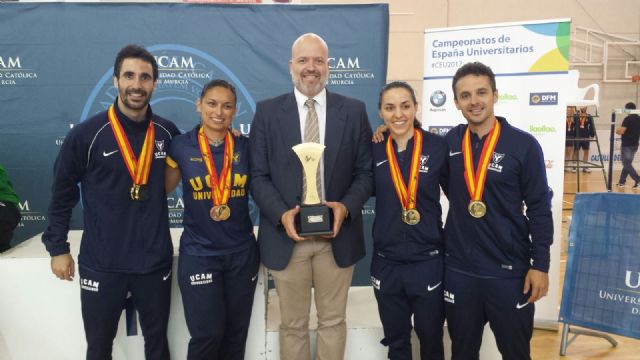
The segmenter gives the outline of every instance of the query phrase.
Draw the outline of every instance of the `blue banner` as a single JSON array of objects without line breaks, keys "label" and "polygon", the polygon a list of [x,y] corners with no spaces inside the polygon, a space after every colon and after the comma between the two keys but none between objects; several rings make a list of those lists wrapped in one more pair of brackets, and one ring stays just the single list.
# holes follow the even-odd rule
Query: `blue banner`
[{"label": "blue banner", "polygon": [[[372,125],[377,127],[377,96],[386,79],[388,31],[388,5],[223,5],[201,4],[17,3],[2,5],[0,16],[0,102],[2,109],[0,120],[0,163],[4,164],[21,200],[20,207],[23,216],[12,243],[16,244],[43,231],[47,225],[47,209],[50,197],[53,164],[68,129],[110,106],[117,94],[112,77],[114,59],[119,49],[130,42],[144,46],[154,54],[159,65],[159,77],[151,104],[154,112],[173,121],[184,133],[200,120],[194,105],[203,84],[214,78],[227,79],[238,89],[238,112],[233,125],[245,134],[249,133],[256,102],[294,89],[288,69],[292,42],[302,33],[315,32],[325,39],[330,48],[328,90],[365,100]],[[180,188],[168,196],[171,226],[181,227],[183,205]],[[364,211],[368,244],[371,249],[370,229],[373,216],[373,205],[367,205]],[[82,229],[82,211],[75,209],[71,224],[72,229]],[[254,208],[251,214],[255,220],[258,210]],[[364,268],[362,278],[368,279]]]},{"label": "blue banner", "polygon": [[640,338],[640,260],[640,196],[631,194],[602,193],[576,194],[569,237],[568,255],[560,315],[560,321],[610,333],[636,338]]}]

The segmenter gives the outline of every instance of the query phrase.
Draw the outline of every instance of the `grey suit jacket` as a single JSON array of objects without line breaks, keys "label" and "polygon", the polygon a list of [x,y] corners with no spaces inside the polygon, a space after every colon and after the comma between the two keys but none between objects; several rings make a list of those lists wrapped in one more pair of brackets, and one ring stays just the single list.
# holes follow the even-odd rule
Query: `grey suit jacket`
[{"label": "grey suit jacket", "polygon": [[[262,261],[268,269],[281,270],[287,267],[293,250],[294,241],[288,237],[280,222],[282,214],[300,203],[302,188],[302,165],[291,147],[302,142],[299,116],[294,94],[290,92],[258,103],[251,128],[250,143],[251,187],[252,195],[260,210],[260,223],[258,237]],[[364,256],[365,251],[361,210],[371,193],[373,185],[372,170],[371,140],[372,132],[363,102],[327,91],[327,99],[324,162],[325,195],[327,201],[340,201],[348,208],[349,215],[336,238],[331,240],[334,257],[339,267],[351,266]]]}]

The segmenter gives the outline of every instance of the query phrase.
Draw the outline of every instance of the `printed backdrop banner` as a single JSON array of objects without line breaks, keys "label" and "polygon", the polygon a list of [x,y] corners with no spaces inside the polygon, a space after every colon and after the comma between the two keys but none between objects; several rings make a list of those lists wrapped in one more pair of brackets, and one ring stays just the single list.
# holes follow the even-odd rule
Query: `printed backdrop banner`
[{"label": "printed backdrop banner", "polygon": [[565,92],[568,69],[570,23],[568,19],[559,19],[520,23],[509,23],[425,30],[425,52],[422,117],[423,126],[430,131],[443,135],[455,125],[467,122],[455,107],[452,78],[458,68],[468,62],[479,61],[491,67],[496,76],[499,100],[495,107],[496,115],[505,117],[512,125],[532,134],[541,144],[545,157],[545,163],[550,187],[555,195],[552,200],[555,231],[550,277],[549,295],[536,304],[536,320],[555,322],[557,318],[557,307],[560,242],[560,234],[563,182],[565,110]]},{"label": "printed backdrop banner", "polygon": [[569,238],[568,255],[560,314],[560,320],[566,323],[640,339],[640,262],[640,243],[637,238],[640,231],[640,197],[632,194],[600,193],[585,194],[581,193],[576,195]]},{"label": "printed backdrop banner", "polygon": [[[235,85],[238,93],[238,110],[233,126],[249,134],[256,102],[293,89],[288,67],[293,40],[305,32],[315,32],[326,40],[330,49],[328,89],[366,101],[371,122],[377,124],[377,95],[386,78],[388,27],[388,5],[268,5],[146,4],[15,3],[3,5],[0,14],[0,102],[2,109],[0,120],[0,163],[4,164],[21,200],[20,205],[23,216],[13,240],[14,245],[41,232],[46,228],[54,161],[69,129],[111,105],[118,94],[113,85],[113,63],[118,50],[126,44],[135,43],[147,47],[155,56],[159,65],[159,79],[151,102],[154,112],[174,121],[184,133],[200,122],[194,104],[203,85],[213,78],[226,79]],[[181,226],[183,211],[181,188],[169,196],[170,221],[172,226]],[[364,210],[369,250],[371,247],[370,231],[374,207],[368,204]],[[80,206],[74,210],[71,226],[74,230],[83,228]],[[367,279],[368,266],[361,267],[363,279]],[[252,208],[252,218],[257,219],[257,209]]]}]

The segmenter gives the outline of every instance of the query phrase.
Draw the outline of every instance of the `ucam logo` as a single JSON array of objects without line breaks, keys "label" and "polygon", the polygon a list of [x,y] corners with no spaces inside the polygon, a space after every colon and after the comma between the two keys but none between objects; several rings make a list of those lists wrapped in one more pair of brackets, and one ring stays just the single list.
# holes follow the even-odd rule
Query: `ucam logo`
[{"label": "ucam logo", "polygon": [[24,212],[28,212],[30,211],[29,204],[28,200],[24,200],[26,201],[20,203],[19,201],[18,206],[21,213]]},{"label": "ucam logo", "polygon": [[533,106],[542,105],[558,105],[558,92],[541,92],[539,93],[530,93],[530,98],[529,105]]},{"label": "ucam logo", "polygon": [[450,303],[455,304],[455,296],[452,292],[445,290],[444,291],[444,298],[445,302],[449,302]]},{"label": "ucam logo", "polygon": [[21,222],[28,221],[46,221],[46,216],[42,213],[30,210],[29,200],[24,200],[23,202],[19,202],[18,205],[21,215]]},{"label": "ucam logo", "polygon": [[194,69],[194,64],[193,57],[189,56],[190,57],[180,56],[172,56],[164,55],[158,56],[154,56],[160,69]]},{"label": "ucam logo", "polygon": [[98,292],[100,283],[98,281],[82,278],[80,280],[80,285],[82,289],[94,292]]},{"label": "ucam logo", "polygon": [[342,57],[335,58],[330,56],[328,59],[328,65],[329,69],[360,69],[359,58],[357,57],[353,58],[349,57],[344,58]]},{"label": "ucam logo", "polygon": [[8,56],[10,57],[6,57],[0,56],[0,68],[5,69],[21,69],[22,67],[21,63],[20,58],[19,56],[14,57]]},{"label": "ucam logo", "polygon": [[626,272],[625,281],[625,285],[630,288],[635,289],[636,289],[640,288],[640,272],[635,272],[635,275],[633,271],[627,270]]},{"label": "ucam logo", "polygon": [[211,273],[197,273],[189,276],[191,286],[192,285],[201,285],[208,284],[213,282],[213,274]]},{"label": "ucam logo", "polygon": [[381,281],[373,276],[371,276],[371,281],[372,285],[375,289],[380,290],[381,282]]},{"label": "ucam logo", "polygon": [[8,86],[17,85],[26,81],[36,80],[38,79],[38,75],[36,71],[32,69],[23,69],[23,64],[22,59],[18,56],[0,56],[0,80],[0,86]]},{"label": "ucam logo", "polygon": [[330,71],[328,75],[328,85],[340,85],[349,86],[361,84],[363,82],[375,79],[375,74],[369,69],[362,69],[360,58],[357,56],[338,56],[334,57],[331,57],[327,60]]}]

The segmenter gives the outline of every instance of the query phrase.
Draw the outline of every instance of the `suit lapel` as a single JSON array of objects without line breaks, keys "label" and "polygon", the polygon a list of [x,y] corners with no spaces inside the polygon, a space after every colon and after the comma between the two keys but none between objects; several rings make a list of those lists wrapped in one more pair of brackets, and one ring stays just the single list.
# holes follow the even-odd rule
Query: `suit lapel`
[{"label": "suit lapel", "polygon": [[291,176],[292,182],[296,186],[298,198],[300,197],[302,192],[302,170],[302,164],[292,149],[292,147],[301,143],[302,141],[299,115],[294,94],[291,92],[283,101],[280,109],[281,113],[277,117],[279,123],[277,128],[281,136],[282,142],[282,146],[288,155],[286,161],[291,161],[298,170],[286,176]]},{"label": "suit lapel", "polygon": [[327,91],[326,123],[325,132],[325,140],[324,167],[325,191],[329,189],[332,172],[337,157],[344,132],[346,123],[346,115],[344,111],[342,111],[343,103],[342,98]]},{"label": "suit lapel", "polygon": [[282,103],[281,108],[282,113],[277,117],[280,123],[278,125],[284,143],[283,146],[290,148],[302,142],[299,116],[294,94],[290,93],[284,100]]}]

